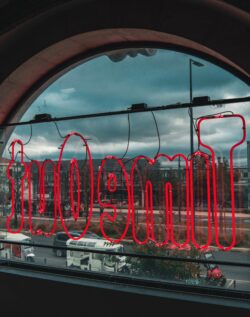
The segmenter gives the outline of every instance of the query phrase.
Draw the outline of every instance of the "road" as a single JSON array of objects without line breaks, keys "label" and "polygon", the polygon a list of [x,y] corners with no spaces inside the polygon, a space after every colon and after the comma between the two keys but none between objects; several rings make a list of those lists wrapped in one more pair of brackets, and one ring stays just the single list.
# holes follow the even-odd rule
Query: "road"
[{"label": "road", "polygon": [[[235,280],[235,288],[238,290],[246,291],[250,292],[250,272],[249,268],[240,267],[234,266],[220,266],[220,268],[228,280]],[[42,265],[47,265],[62,268],[66,268],[66,257],[56,257],[51,249],[36,247],[35,250],[36,259],[36,263]],[[236,262],[245,262],[250,263],[250,252],[227,252],[217,251],[214,252],[216,260]],[[52,245],[54,239],[38,236],[32,238],[34,243],[41,244],[45,244]],[[131,247],[126,247],[126,252],[131,252],[133,251]],[[203,272],[205,275],[205,268],[203,268]],[[230,287],[234,287],[234,283],[230,283],[233,285]]]},{"label": "road", "polygon": [[[243,290],[250,292],[250,268],[239,267],[235,266],[220,266],[220,267],[222,271],[228,279],[232,279],[236,281],[236,289]],[[225,261],[238,262],[250,263],[250,252],[225,252],[219,251],[221,252],[215,252],[215,256],[216,260],[221,260]]]}]

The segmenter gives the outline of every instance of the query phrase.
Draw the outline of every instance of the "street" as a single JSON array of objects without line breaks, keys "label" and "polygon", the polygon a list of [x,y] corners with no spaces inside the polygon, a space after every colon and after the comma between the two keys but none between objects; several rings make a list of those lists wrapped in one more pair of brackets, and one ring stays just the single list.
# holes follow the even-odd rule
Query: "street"
[{"label": "street", "polygon": [[[230,288],[234,288],[238,290],[250,291],[250,272],[249,268],[236,266],[220,265],[219,267],[223,274],[227,279],[228,282],[226,286],[230,284]],[[35,247],[35,263],[39,265],[43,265],[61,268],[66,268],[66,257],[56,257],[52,249],[47,248]],[[215,260],[250,263],[250,248],[234,248],[234,250],[230,252],[217,251],[216,247],[214,252]],[[32,241],[36,244],[49,245],[53,246],[53,238],[47,238],[44,236],[31,236]],[[244,215],[237,215],[237,222],[242,220],[245,225],[239,227],[243,229],[245,234],[250,231],[249,222],[250,214],[246,214]],[[203,214],[198,212],[196,215],[196,223],[198,228],[204,230],[206,233],[206,219]],[[95,207],[93,214],[92,223],[99,223],[100,219],[99,211]],[[125,252],[129,252],[131,253],[135,252],[133,248],[134,244],[128,243],[125,248]],[[33,221],[45,221],[49,222],[54,221],[50,218],[44,217],[42,219],[34,217]],[[143,222],[143,211],[139,209],[138,213],[139,217],[137,219],[139,224]],[[201,275],[206,276],[206,268],[201,263]],[[178,214],[175,210],[173,220],[178,223]],[[226,214],[226,223],[230,223],[231,220],[228,214]],[[71,223],[73,218],[67,218],[66,222]],[[248,246],[247,237],[244,241],[244,245]],[[23,232],[29,236],[30,236],[30,232]],[[119,211],[125,213],[125,208]],[[156,213],[156,222],[158,217],[158,213]],[[28,221],[27,216],[24,221]],[[177,225],[176,227],[177,231],[179,230]],[[84,217],[80,220],[83,221]],[[182,212],[183,216],[184,212]]]},{"label": "street", "polygon": [[[235,284],[232,282],[230,287],[239,290],[246,291],[250,292],[250,272],[249,268],[233,266],[224,266],[219,267],[228,280],[234,281],[235,279]],[[41,265],[45,265],[62,268],[66,268],[66,257],[58,257],[54,255],[52,249],[41,248],[39,247],[35,247],[35,263]],[[216,260],[238,262],[250,263],[250,252],[235,252],[237,251],[227,252],[217,251],[214,252]],[[53,239],[39,236],[38,236],[32,238],[34,243],[39,244],[44,244],[53,245]],[[126,252],[133,252],[132,247],[126,246]],[[206,273],[205,268],[201,268],[204,275]]]}]

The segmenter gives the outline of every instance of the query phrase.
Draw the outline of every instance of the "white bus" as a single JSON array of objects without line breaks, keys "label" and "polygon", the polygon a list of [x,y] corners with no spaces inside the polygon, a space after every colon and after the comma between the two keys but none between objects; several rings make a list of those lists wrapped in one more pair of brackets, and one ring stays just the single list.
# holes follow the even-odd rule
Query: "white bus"
[{"label": "white bus", "polygon": [[130,273],[130,264],[126,260],[126,256],[103,254],[84,251],[80,249],[92,249],[110,252],[124,252],[124,247],[120,244],[114,244],[102,239],[80,238],[82,239],[76,240],[69,239],[66,244],[68,248],[79,248],[80,250],[75,251],[67,250],[67,256],[66,263],[67,267],[73,267],[78,268],[82,270],[94,271],[99,272],[117,272]]},{"label": "white bus", "polygon": [[9,241],[9,242],[0,242],[0,258],[15,260],[21,260],[30,262],[34,262],[35,255],[34,254],[34,247],[28,245],[14,244],[10,242],[13,242],[18,242],[31,243],[31,239],[30,237],[20,233],[16,234],[12,234],[7,232],[0,232],[0,240],[4,240]]}]

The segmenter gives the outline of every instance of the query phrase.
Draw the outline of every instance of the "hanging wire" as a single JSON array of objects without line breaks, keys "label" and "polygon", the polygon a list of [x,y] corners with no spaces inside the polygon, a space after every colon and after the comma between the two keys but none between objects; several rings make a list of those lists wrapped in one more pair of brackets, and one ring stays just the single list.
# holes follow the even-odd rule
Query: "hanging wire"
[{"label": "hanging wire", "polygon": [[31,158],[24,152],[23,153],[24,155],[28,160],[33,161],[35,160]]},{"label": "hanging wire", "polygon": [[23,151],[23,152],[19,150],[19,152],[18,150],[15,156],[14,161],[16,161],[17,155],[21,153],[23,153],[23,154],[28,160],[33,161],[35,160],[31,158]]},{"label": "hanging wire", "polygon": [[[33,136],[33,131],[32,124],[30,124],[30,136],[27,142],[22,144],[24,145],[24,146],[29,144]],[[11,142],[7,150],[8,150],[8,152],[10,156],[11,158],[12,156],[10,149],[11,145],[12,147],[12,142]],[[21,152],[22,151],[18,151],[17,154]]]},{"label": "hanging wire", "polygon": [[[24,146],[29,144],[33,136],[33,131],[32,124],[30,124],[30,136],[27,142],[23,143]],[[12,146],[12,142],[11,142],[7,150],[8,150],[8,152],[11,158],[12,155],[11,154],[10,147]],[[19,151],[16,153],[20,153],[20,151]]]},{"label": "hanging wire", "polygon": [[127,116],[128,122],[128,137],[126,150],[122,157],[121,156],[121,160],[123,160],[127,154],[129,148],[130,142],[131,130],[130,121],[130,117],[129,112]]},{"label": "hanging wire", "polygon": [[[157,152],[154,157],[154,159],[159,155],[161,147],[161,142],[159,130],[157,121],[155,115],[153,111],[151,111],[154,121],[157,133],[158,143],[158,148]],[[136,158],[134,157],[132,158],[127,160],[124,164],[125,165],[131,161],[132,161]],[[130,123],[129,125],[129,141],[130,139]],[[122,160],[124,157],[123,155]],[[127,148],[128,150],[128,147]],[[126,155],[126,152],[125,153]]]},{"label": "hanging wire", "polygon": [[[8,152],[11,159],[12,159],[12,152],[10,151],[10,147],[11,147],[13,142],[11,142],[8,148]],[[16,152],[14,159],[14,162],[16,160],[17,154],[21,153],[20,149],[19,151]]]},{"label": "hanging wire", "polygon": [[29,140],[25,143],[22,144],[25,145],[29,144],[29,143],[31,140],[33,135],[32,124],[30,124],[30,135]]},{"label": "hanging wire", "polygon": [[233,115],[235,113],[231,111],[222,111],[224,112],[212,113],[214,114],[204,115],[196,118],[192,118],[194,119],[194,126],[196,134],[197,134],[198,129],[197,126],[197,122],[199,119],[212,117],[216,115],[220,115],[228,113]]},{"label": "hanging wire", "polygon": [[224,111],[216,113],[209,114],[207,115],[203,115],[199,117],[193,118],[196,122],[200,119],[203,118],[212,117],[216,115],[222,115],[220,114],[230,113],[232,116],[234,113],[234,112],[229,110],[228,111]]},{"label": "hanging wire", "polygon": [[15,153],[14,161],[16,161],[18,154],[22,153],[20,152],[22,151],[17,151],[16,155]]},{"label": "hanging wire", "polygon": [[57,122],[53,121],[54,124],[58,132],[58,135],[63,139],[67,137],[65,135],[64,137],[61,133],[57,124]]},{"label": "hanging wire", "polygon": [[161,145],[160,135],[157,121],[155,115],[153,111],[151,111],[151,113],[153,117],[154,120],[157,133],[158,141],[158,149],[156,154],[154,158],[155,158],[159,155],[160,151]]},{"label": "hanging wire", "polygon": [[12,142],[11,142],[7,150],[8,150],[8,151],[10,158],[12,158],[12,154],[10,150],[11,145],[12,147]]}]

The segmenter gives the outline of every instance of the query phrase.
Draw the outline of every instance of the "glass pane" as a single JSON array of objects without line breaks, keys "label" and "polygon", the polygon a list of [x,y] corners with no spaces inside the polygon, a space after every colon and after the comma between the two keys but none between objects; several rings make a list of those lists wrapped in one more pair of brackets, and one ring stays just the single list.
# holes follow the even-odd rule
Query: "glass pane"
[{"label": "glass pane", "polygon": [[[140,48],[106,53],[81,64],[66,73],[45,90],[30,106],[24,114],[16,113],[23,125],[1,128],[0,197],[1,259],[11,261],[29,261],[36,264],[82,271],[103,272],[107,274],[125,274],[129,276],[207,287],[221,287],[249,291],[250,283],[249,267],[225,265],[225,262],[250,263],[250,202],[249,171],[250,165],[249,102],[224,104],[219,101],[203,106],[196,105],[199,100],[214,100],[250,96],[248,86],[221,68],[197,57],[173,51]],[[192,110],[181,106],[190,102],[190,91],[194,102]],[[87,117],[67,118],[58,121],[58,116],[91,115]],[[170,104],[169,109],[150,109]],[[115,111],[125,111],[118,114],[98,115]],[[45,123],[44,119],[57,118]],[[86,250],[74,251],[75,247]],[[17,246],[24,243],[23,249]],[[26,244],[34,243],[35,247]]]}]

